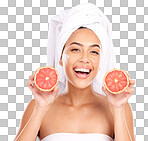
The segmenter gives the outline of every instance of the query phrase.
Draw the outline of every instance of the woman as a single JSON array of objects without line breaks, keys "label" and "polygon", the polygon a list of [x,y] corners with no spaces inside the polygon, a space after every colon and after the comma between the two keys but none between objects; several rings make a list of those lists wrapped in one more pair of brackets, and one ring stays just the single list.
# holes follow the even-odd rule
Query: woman
[{"label": "woman", "polygon": [[[49,33],[48,37],[49,39],[47,59],[48,59],[47,65],[55,67],[59,73],[59,84],[52,92],[41,92],[34,84],[34,75],[30,76],[30,80],[27,84],[30,89],[33,93],[35,99],[31,100],[24,113],[18,133],[15,139],[17,141],[34,141],[38,135],[41,141],[66,141],[81,140],[90,141],[88,140],[97,141],[99,140],[104,141],[111,141],[114,139],[118,141],[135,141],[134,133],[133,118],[131,108],[128,102],[129,97],[130,97],[135,89],[132,88],[136,81],[131,80],[128,88],[123,92],[117,95],[112,94],[105,89],[102,82],[104,74],[111,68],[115,67],[115,57],[113,50],[110,27],[109,22],[106,18],[96,6],[88,3],[85,4],[81,4],[69,10],[65,10],[58,15],[52,18],[49,25]],[[81,71],[89,70],[89,76],[85,73]]]}]

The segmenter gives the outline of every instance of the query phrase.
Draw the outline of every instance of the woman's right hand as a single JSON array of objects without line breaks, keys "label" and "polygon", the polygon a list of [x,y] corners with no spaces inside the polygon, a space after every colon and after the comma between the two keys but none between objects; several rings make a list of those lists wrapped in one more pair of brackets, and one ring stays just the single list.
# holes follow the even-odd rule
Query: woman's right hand
[{"label": "woman's right hand", "polygon": [[[27,84],[28,88],[29,87],[33,94],[35,99],[36,105],[37,108],[43,110],[48,110],[50,106],[51,106],[54,101],[56,97],[58,92],[59,92],[59,88],[56,86],[52,91],[48,92],[40,91],[42,90],[38,89],[34,83],[34,78],[35,72],[34,74],[29,76],[29,80]],[[35,73],[37,71],[36,69]]]}]

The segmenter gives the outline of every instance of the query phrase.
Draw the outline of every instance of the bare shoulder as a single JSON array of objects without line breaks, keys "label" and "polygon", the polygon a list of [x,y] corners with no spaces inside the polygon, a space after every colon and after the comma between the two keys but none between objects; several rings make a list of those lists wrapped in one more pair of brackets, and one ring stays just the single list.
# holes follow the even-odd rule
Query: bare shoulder
[{"label": "bare shoulder", "polygon": [[125,110],[126,114],[132,114],[132,110],[131,106],[129,102],[128,101],[125,105]]},{"label": "bare shoulder", "polygon": [[23,115],[22,120],[21,122],[26,123],[30,117],[33,111],[35,104],[35,99],[32,99],[28,104],[25,110]]},{"label": "bare shoulder", "polygon": [[35,99],[32,99],[28,104],[26,108],[22,117],[19,129],[17,134],[15,138],[17,138],[17,137],[20,133],[28,121],[30,117],[32,114],[35,104]]}]

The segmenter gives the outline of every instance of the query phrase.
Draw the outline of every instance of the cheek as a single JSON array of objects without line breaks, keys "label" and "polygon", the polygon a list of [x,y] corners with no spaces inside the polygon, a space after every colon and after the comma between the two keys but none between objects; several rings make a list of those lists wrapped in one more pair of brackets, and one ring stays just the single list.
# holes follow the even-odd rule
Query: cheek
[{"label": "cheek", "polygon": [[101,57],[94,59],[92,59],[92,63],[94,67],[94,68],[98,73],[99,70],[100,58]]},{"label": "cheek", "polygon": [[67,54],[65,54],[65,58],[66,60],[69,59],[69,55]]},{"label": "cheek", "polygon": [[90,60],[94,63],[92,64],[99,65],[100,61],[100,57],[95,57]]},{"label": "cheek", "polygon": [[67,64],[69,57],[69,55],[65,53],[64,52],[62,60],[64,64]]},{"label": "cheek", "polygon": [[72,66],[75,60],[74,57],[68,54],[64,54],[63,59],[63,65],[64,69],[68,69],[67,70],[71,68],[70,66]]}]

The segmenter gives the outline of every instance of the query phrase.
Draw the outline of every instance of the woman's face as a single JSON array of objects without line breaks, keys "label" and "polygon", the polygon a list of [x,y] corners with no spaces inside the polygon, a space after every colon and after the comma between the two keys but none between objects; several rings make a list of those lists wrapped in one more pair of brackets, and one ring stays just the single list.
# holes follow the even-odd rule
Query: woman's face
[{"label": "woman's face", "polygon": [[[84,88],[90,85],[97,74],[99,70],[100,54],[100,50],[101,45],[100,41],[97,36],[92,30],[85,28],[81,28],[72,33],[72,34],[69,38],[65,44],[65,46],[62,54],[62,58],[59,63],[63,67],[66,77],[70,83],[76,87],[83,88]],[[91,68],[91,72],[89,76],[85,79],[78,78],[75,73],[74,68],[78,66]]]}]

